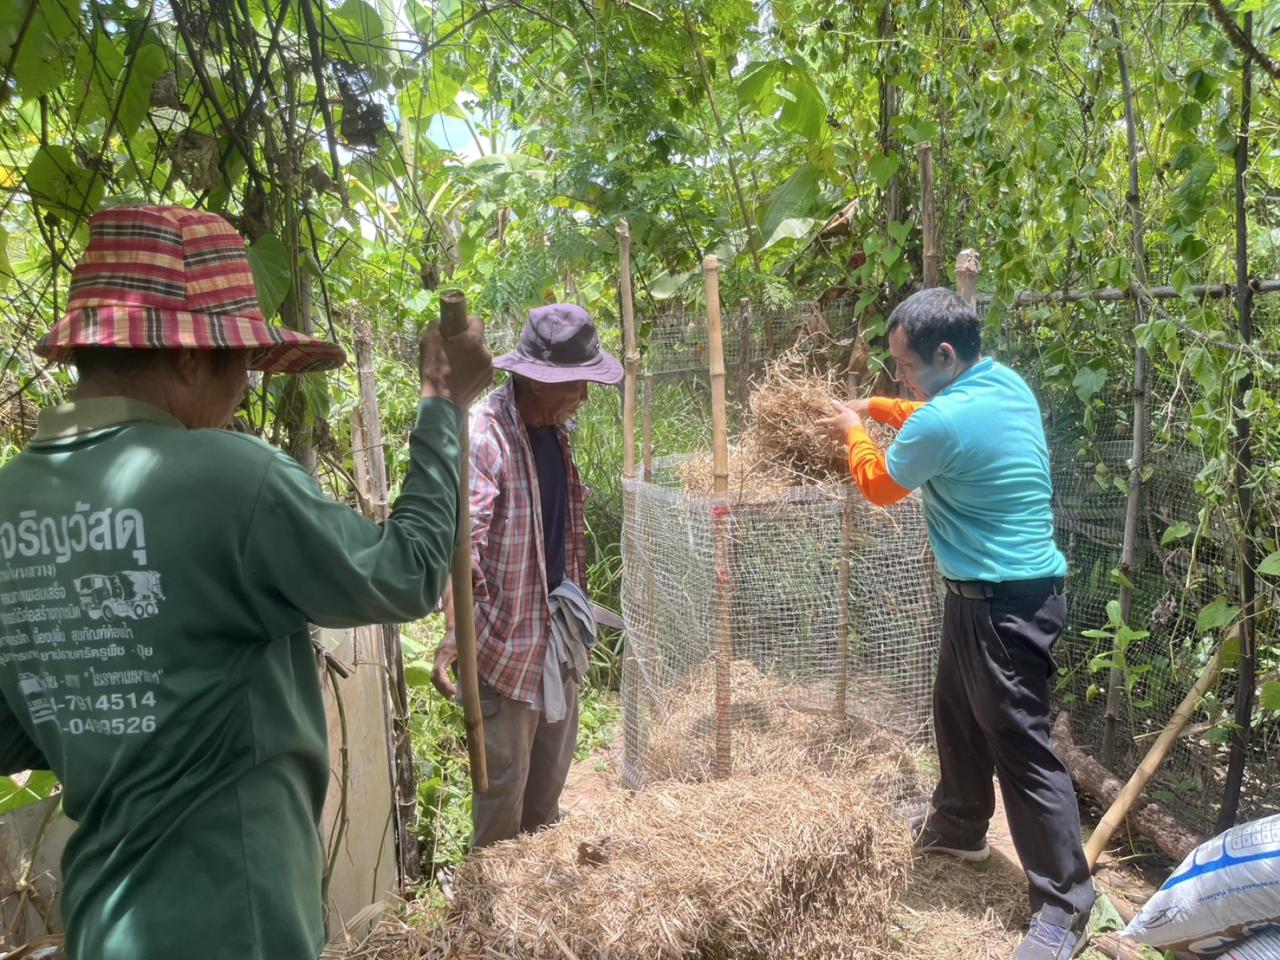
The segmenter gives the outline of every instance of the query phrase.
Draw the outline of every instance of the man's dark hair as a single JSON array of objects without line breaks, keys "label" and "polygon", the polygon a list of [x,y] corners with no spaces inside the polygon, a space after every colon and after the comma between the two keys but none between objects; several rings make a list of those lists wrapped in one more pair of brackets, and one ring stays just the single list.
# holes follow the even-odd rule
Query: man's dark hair
[{"label": "man's dark hair", "polygon": [[908,346],[927,363],[932,363],[938,347],[945,342],[953,347],[959,360],[969,362],[977,360],[981,349],[980,325],[975,310],[952,290],[940,287],[924,289],[913,294],[899,304],[892,312],[888,321],[887,334],[898,327],[902,328]]},{"label": "man's dark hair", "polygon": [[[117,379],[131,378],[146,373],[173,355],[174,350],[159,348],[79,347],[73,350],[73,362],[77,368],[80,381],[101,376]],[[208,351],[213,355],[215,372],[220,372],[228,367],[237,351],[229,349],[216,349]]]}]

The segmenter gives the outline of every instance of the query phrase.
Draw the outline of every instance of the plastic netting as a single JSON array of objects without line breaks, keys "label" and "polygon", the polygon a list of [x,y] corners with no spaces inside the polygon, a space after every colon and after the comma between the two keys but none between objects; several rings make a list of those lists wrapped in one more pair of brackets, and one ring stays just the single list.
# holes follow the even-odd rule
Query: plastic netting
[{"label": "plastic netting", "polygon": [[[920,501],[914,496],[886,510],[869,505],[855,488],[797,486],[765,502],[746,503],[686,494],[680,486],[678,457],[655,462],[652,481],[624,481],[623,608],[627,641],[623,676],[625,781],[634,786],[661,779],[698,779],[727,770],[718,763],[759,759],[770,748],[767,712],[780,706],[800,714],[865,717],[909,736],[925,733],[929,726],[931,681],[940,631],[941,599],[928,548]],[[718,682],[728,681],[729,703],[717,705]],[[724,752],[723,732],[728,731],[729,755]]]}]

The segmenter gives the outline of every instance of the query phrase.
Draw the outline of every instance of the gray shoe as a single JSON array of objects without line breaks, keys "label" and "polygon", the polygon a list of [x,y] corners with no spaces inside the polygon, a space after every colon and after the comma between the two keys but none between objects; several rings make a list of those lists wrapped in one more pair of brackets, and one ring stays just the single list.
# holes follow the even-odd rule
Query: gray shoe
[{"label": "gray shoe", "polygon": [[1032,917],[1029,931],[1014,954],[1012,960],[1071,960],[1079,955],[1088,943],[1083,928],[1066,928],[1042,919],[1041,912]]},{"label": "gray shoe", "polygon": [[946,855],[968,862],[984,862],[990,855],[990,847],[984,837],[971,842],[962,842],[943,835],[929,824],[927,817],[921,816],[911,822],[910,827],[913,849],[921,853]]}]

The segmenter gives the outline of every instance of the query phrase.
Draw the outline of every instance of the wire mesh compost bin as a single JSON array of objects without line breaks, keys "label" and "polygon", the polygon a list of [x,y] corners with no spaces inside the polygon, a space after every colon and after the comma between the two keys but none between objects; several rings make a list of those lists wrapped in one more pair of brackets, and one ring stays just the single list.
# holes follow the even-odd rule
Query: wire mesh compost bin
[{"label": "wire mesh compost bin", "polygon": [[940,631],[941,606],[919,498],[914,495],[887,509],[870,506],[856,489],[847,487],[791,487],[744,499],[690,495],[681,488],[679,467],[688,457],[656,461],[652,480],[624,480],[627,511],[623,530],[625,657],[623,681],[625,778],[632,787],[663,779],[699,779],[730,774],[735,761],[766,762],[771,738],[789,734],[775,728],[780,709],[793,714],[796,725],[815,715],[861,716],[910,735],[927,731],[932,677]]}]

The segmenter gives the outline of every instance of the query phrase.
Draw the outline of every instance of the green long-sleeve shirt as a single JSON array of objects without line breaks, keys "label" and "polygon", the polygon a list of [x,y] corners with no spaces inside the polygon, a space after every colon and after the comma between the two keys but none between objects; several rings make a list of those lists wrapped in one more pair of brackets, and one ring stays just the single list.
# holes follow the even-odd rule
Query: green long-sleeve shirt
[{"label": "green long-sleeve shirt", "polygon": [[329,627],[410,620],[427,614],[445,585],[456,528],[459,410],[447,400],[423,400],[412,439],[409,475],[389,520],[380,526],[325,497],[297,462],[255,438],[217,430],[188,431],[164,412],[136,401],[109,397],[45,411],[33,443],[0,470],[0,772],[47,766],[62,779],[64,812],[79,824],[64,853],[62,910],[72,960],[314,960],[323,945],[319,821],[329,774],[325,716],[308,621]]}]

